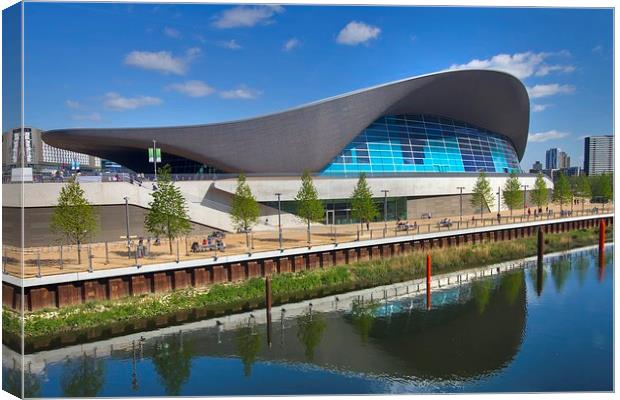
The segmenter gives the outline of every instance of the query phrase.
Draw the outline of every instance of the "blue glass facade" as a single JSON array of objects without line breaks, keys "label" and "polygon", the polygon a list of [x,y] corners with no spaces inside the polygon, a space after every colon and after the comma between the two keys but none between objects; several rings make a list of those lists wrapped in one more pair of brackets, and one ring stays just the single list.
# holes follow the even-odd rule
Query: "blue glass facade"
[{"label": "blue glass facade", "polygon": [[381,117],[362,132],[330,163],[321,172],[325,175],[355,175],[361,172],[376,174],[389,174],[415,172],[510,172],[514,170],[521,172],[516,152],[510,141],[502,135],[462,122],[442,117],[429,115],[398,115]]}]

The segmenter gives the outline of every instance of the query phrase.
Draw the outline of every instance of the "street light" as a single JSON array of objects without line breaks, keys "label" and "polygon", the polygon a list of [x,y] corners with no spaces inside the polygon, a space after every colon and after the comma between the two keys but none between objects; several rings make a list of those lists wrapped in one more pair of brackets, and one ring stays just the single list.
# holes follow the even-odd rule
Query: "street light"
[{"label": "street light", "polygon": [[498,199],[498,219],[500,218],[501,208],[500,209],[501,201],[501,187],[498,187],[498,193],[497,191]]},{"label": "street light", "polygon": [[125,203],[125,207],[126,227],[126,234],[127,242],[128,254],[128,258],[131,259],[130,249],[131,247],[130,242],[129,223],[129,219],[128,196],[124,196]]},{"label": "street light", "polygon": [[529,186],[527,185],[522,185],[522,187],[524,190],[524,203],[523,214],[525,217],[526,211],[526,200],[527,190]]},{"label": "street light", "polygon": [[386,235],[387,231],[387,193],[390,191],[385,189],[380,191],[384,193],[384,236]]},{"label": "street light", "polygon": [[278,207],[278,234],[279,246],[281,250],[282,248],[282,236],[281,217],[281,193],[274,193],[277,197]]},{"label": "street light", "polygon": [[460,208],[460,222],[462,222],[463,208],[462,200],[463,192],[463,191],[465,187],[461,186],[460,186],[456,188],[459,189],[460,193],[459,192]]}]

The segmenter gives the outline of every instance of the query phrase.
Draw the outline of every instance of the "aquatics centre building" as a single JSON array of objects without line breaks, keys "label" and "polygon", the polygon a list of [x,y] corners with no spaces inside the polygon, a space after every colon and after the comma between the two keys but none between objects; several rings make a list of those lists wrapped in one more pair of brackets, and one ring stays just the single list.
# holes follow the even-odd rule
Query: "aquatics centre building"
[{"label": "aquatics centre building", "polygon": [[[293,200],[300,186],[300,174],[305,170],[312,172],[320,197],[326,202],[326,222],[351,223],[348,201],[360,173],[364,172],[376,198],[387,198],[389,219],[401,218],[413,220],[430,211],[436,216],[458,214],[462,192],[466,198],[462,203],[468,212],[468,197],[481,170],[486,173],[494,190],[502,187],[509,172],[516,170],[523,184],[533,188],[535,176],[522,172],[519,163],[527,145],[530,106],[527,91],[520,80],[504,72],[484,70],[459,70],[441,72],[397,81],[337,96],[274,114],[236,121],[193,126],[99,129],[62,129],[43,132],[43,140],[52,146],[111,160],[137,172],[150,173],[153,167],[148,160],[146,149],[155,141],[162,150],[162,163],[171,165],[174,174],[188,178],[179,183],[184,191],[204,207],[226,211],[235,190],[237,174],[244,173],[259,202],[266,224],[275,211],[275,193],[280,193],[283,210],[294,212]],[[230,226],[213,226],[224,230]]]}]

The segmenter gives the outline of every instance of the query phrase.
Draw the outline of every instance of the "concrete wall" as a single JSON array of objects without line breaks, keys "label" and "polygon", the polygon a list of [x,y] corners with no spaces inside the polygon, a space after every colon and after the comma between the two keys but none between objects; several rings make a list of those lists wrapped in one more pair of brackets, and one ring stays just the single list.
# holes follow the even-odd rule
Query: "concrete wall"
[{"label": "concrete wall", "polygon": [[[407,200],[407,214],[410,224],[414,221],[419,221],[424,213],[432,212],[433,217],[442,217],[449,216],[453,218],[459,215],[460,211],[460,195],[450,195],[448,196],[439,196],[411,199]],[[464,194],[462,202],[463,206],[463,215],[471,215],[479,212],[479,209],[475,209],[470,202],[472,195]],[[485,212],[489,211],[487,206]]]},{"label": "concrete wall", "polygon": [[[25,229],[24,236],[24,247],[54,245],[60,242],[60,238],[50,232],[50,223],[54,208],[48,207],[38,207],[34,208],[26,208],[24,214],[24,223]],[[94,242],[117,241],[126,234],[125,206],[117,205],[108,205],[106,206],[95,206],[99,229],[91,240]],[[19,246],[20,234],[19,224],[20,218],[19,208],[3,207],[2,224],[3,244]],[[148,210],[138,206],[129,206],[130,234],[147,237],[149,235],[144,228],[144,219]],[[193,233],[207,233],[214,230],[205,226],[192,223]]]}]

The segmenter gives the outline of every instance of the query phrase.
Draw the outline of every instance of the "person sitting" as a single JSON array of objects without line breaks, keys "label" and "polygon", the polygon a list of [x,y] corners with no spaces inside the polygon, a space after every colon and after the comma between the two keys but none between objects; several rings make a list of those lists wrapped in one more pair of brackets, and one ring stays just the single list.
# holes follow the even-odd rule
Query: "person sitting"
[{"label": "person sitting", "polygon": [[193,242],[191,246],[191,251],[195,253],[199,251],[199,243],[197,242]]},{"label": "person sitting", "polygon": [[203,246],[205,246],[209,243],[207,243],[207,239],[203,238],[202,243]]}]

